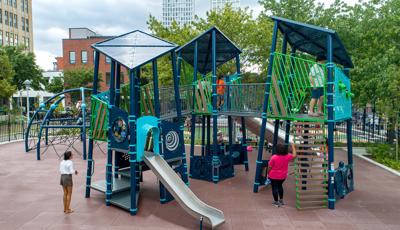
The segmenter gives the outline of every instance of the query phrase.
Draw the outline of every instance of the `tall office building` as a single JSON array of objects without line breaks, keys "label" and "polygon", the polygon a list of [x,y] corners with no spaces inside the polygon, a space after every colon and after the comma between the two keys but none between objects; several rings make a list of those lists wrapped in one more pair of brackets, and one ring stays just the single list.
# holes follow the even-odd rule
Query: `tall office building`
[{"label": "tall office building", "polygon": [[0,0],[0,45],[12,45],[10,46],[24,45],[29,51],[33,51],[33,46],[32,7],[32,0]]},{"label": "tall office building", "polygon": [[240,0],[210,0],[210,4],[211,8],[209,9],[214,10],[218,10],[223,8],[227,4],[231,4],[233,8],[238,9],[240,6]]},{"label": "tall office building", "polygon": [[169,27],[167,26],[171,26],[172,22],[175,21],[180,25],[183,25],[192,21],[195,13],[195,0],[163,0],[163,25]]}]

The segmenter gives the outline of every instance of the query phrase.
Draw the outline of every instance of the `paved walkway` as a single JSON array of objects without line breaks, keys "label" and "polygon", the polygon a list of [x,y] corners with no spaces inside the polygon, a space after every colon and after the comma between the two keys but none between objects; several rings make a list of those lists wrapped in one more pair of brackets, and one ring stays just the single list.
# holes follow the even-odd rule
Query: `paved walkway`
[{"label": "paved walkway", "polygon": [[[86,162],[76,157],[74,161],[80,174],[74,177],[74,189],[72,206],[76,213],[68,215],[63,214],[62,207],[62,191],[59,185],[58,165],[59,161],[55,154],[49,150],[43,157],[43,161],[36,161],[34,152],[24,153],[22,143],[15,143],[0,146],[0,229],[27,229],[31,230],[42,229],[118,229],[198,229],[198,222],[186,213],[175,201],[163,205],[159,204],[157,180],[152,172],[148,171],[144,173],[138,216],[132,216],[118,208],[105,206],[103,194],[93,191],[90,199],[84,199],[84,185]],[[257,195],[252,192],[254,172],[255,152],[250,154],[250,172],[245,172],[243,167],[236,167],[236,177],[216,184],[191,179],[191,188],[203,201],[224,211],[226,222],[220,229],[372,229],[400,229],[400,178],[385,171],[359,158],[355,158],[356,190],[344,199],[337,202],[336,210],[297,211],[294,207],[294,183],[293,178],[289,178],[285,186],[287,205],[281,208],[272,207],[270,189],[261,189]],[[104,179],[105,156],[100,151],[96,151],[95,157],[96,163],[94,179]],[[346,154],[338,151],[336,158],[342,158]]]}]

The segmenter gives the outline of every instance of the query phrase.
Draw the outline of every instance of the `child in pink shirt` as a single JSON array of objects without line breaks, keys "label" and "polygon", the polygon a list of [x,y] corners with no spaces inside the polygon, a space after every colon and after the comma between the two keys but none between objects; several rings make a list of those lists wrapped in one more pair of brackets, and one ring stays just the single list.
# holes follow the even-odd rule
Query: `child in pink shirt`
[{"label": "child in pink shirt", "polygon": [[283,183],[287,177],[288,173],[288,166],[290,161],[296,158],[296,152],[293,143],[292,146],[293,154],[289,154],[284,145],[276,145],[276,152],[272,156],[268,164],[268,177],[271,182],[272,189],[272,193],[274,200],[273,205],[277,207],[284,205],[283,198]]}]

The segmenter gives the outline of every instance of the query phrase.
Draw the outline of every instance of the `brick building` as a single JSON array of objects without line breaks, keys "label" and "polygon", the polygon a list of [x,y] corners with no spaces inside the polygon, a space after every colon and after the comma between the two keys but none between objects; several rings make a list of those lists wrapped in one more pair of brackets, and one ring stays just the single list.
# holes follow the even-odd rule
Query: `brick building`
[{"label": "brick building", "polygon": [[[107,39],[112,38],[111,36],[102,36],[86,28],[69,28],[69,38],[63,39],[62,42],[62,47],[63,53],[62,57],[56,57],[57,65],[57,70],[63,71],[79,67],[94,68],[94,49],[90,47],[92,44],[103,41]],[[107,90],[109,85],[110,79],[110,64],[111,60],[107,58],[106,59],[104,55],[100,55],[100,62],[99,71],[102,77],[102,81],[100,83],[100,91]],[[121,73],[121,76],[126,76],[126,73]]]}]

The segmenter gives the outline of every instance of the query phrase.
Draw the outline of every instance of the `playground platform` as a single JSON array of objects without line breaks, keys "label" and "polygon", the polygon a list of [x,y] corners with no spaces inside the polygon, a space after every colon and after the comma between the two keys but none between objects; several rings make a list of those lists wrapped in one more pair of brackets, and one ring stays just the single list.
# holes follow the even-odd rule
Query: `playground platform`
[{"label": "playground platform", "polygon": [[[113,229],[117,230],[132,229],[198,229],[198,222],[188,214],[174,201],[167,204],[160,204],[156,176],[150,171],[146,171],[141,191],[140,211],[134,216],[114,206],[106,207],[103,193],[93,191],[90,199],[84,199],[86,168],[86,162],[76,155],[74,161],[80,175],[74,177],[74,187],[72,203],[73,214],[65,215],[62,211],[62,190],[59,185],[58,164],[58,156],[50,150],[43,156],[43,161],[35,161],[35,153],[25,153],[23,149],[23,142],[0,145],[0,223],[1,229],[34,229]],[[400,182],[400,178],[368,162],[356,157],[355,162],[355,191],[348,195],[345,202],[338,201],[334,211],[328,209],[307,211],[298,211],[294,206],[295,199],[294,180],[291,176],[285,184],[285,198],[287,206],[279,208],[272,207],[270,189],[261,188],[258,194],[252,192],[254,174],[256,151],[249,153],[250,171],[246,173],[243,166],[236,166],[236,176],[216,184],[198,180],[190,180],[191,188],[196,195],[202,200],[224,212],[226,221],[219,229],[375,229],[400,229]],[[94,181],[104,179],[105,155],[96,149],[94,155],[96,170],[94,174]],[[345,159],[346,155],[343,151],[336,150],[336,160]]]}]

